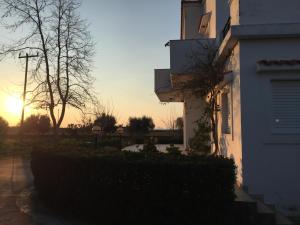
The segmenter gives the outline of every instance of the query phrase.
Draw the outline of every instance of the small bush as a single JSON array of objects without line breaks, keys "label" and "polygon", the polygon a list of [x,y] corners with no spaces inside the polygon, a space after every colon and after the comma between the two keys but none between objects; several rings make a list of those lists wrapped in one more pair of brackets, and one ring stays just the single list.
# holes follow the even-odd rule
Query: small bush
[{"label": "small bush", "polygon": [[106,136],[98,138],[98,141],[97,146],[101,148],[104,147],[112,147],[121,148],[123,147],[122,140],[120,137],[113,137],[107,136],[105,137]]},{"label": "small bush", "polygon": [[41,199],[50,207],[59,212],[63,212],[70,215],[79,215],[98,224],[117,225],[123,224],[170,225],[222,224],[234,199],[235,168],[232,160],[217,157],[189,156],[173,156],[161,153],[146,155],[142,153],[96,154],[89,152],[84,153],[80,152],[67,153],[61,152],[33,152],[31,163],[35,186]]},{"label": "small bush", "polygon": [[211,131],[211,127],[208,119],[207,119],[204,114],[197,122],[196,120],[197,127],[194,131],[194,137],[190,139],[189,144],[191,149],[190,149],[192,154],[202,154],[206,155],[210,153],[211,151],[210,141],[211,137],[210,138]]},{"label": "small bush", "polygon": [[3,146],[3,142],[7,132],[8,128],[8,122],[6,120],[1,117],[0,118],[0,150]]},{"label": "small bush", "polygon": [[179,147],[175,147],[172,143],[170,146],[166,148],[167,152],[172,155],[180,155],[181,154],[181,150],[180,152]]},{"label": "small bush", "polygon": [[1,117],[0,118],[0,138],[6,135],[8,128],[8,122],[4,119]]},{"label": "small bush", "polygon": [[148,138],[150,139],[146,139],[144,145],[143,144],[143,149],[140,151],[143,153],[149,154],[154,153],[158,153],[158,150],[155,144],[155,142],[153,138]]}]

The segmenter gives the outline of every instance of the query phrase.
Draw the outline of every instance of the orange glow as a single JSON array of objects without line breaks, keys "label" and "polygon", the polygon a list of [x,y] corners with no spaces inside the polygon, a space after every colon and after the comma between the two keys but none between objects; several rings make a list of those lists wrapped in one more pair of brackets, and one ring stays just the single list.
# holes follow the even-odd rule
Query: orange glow
[{"label": "orange glow", "polygon": [[11,115],[12,116],[19,116],[21,113],[23,105],[23,103],[20,97],[16,96],[7,96],[5,100],[5,111]]},{"label": "orange glow", "polygon": [[[11,126],[17,125],[20,122],[23,104],[21,97],[17,95],[3,95],[1,96],[0,97],[0,116],[1,116],[7,120]],[[31,108],[27,106],[26,108],[25,106],[25,118],[31,114],[33,112]]]}]

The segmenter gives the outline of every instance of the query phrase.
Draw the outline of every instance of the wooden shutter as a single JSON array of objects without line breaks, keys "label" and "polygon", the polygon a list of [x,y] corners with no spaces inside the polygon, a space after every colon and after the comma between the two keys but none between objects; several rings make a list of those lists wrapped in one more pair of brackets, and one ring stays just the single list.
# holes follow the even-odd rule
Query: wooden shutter
[{"label": "wooden shutter", "polygon": [[300,80],[292,80],[288,81],[284,80],[271,80],[272,100],[272,105],[271,103],[272,111],[272,128],[275,133],[300,133]]},{"label": "wooden shutter", "polygon": [[228,93],[223,93],[221,96],[222,118],[222,133],[226,133],[226,134],[230,133],[230,127],[229,123],[230,117],[230,109],[229,102]]}]

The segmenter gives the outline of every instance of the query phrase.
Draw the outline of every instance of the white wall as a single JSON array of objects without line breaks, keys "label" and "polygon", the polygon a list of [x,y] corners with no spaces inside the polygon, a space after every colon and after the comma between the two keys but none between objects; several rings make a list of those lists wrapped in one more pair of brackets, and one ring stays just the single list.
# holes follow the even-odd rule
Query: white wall
[{"label": "white wall", "polygon": [[300,79],[300,71],[273,72],[261,73],[256,73],[256,62],[265,59],[269,60],[292,59],[300,59],[300,39],[277,39],[259,40],[242,40],[240,44],[241,58],[240,56],[241,70],[241,104],[243,163],[243,180],[245,185],[249,186],[249,191],[256,194],[264,194],[266,202],[274,203],[282,209],[287,206],[296,206],[300,207],[300,177],[299,173],[300,169],[300,139],[299,135],[277,134],[272,134],[270,112],[271,108],[270,103],[270,79]]},{"label": "white wall", "polygon": [[184,104],[184,110],[183,114],[184,126],[184,145],[186,149],[189,147],[189,141],[193,136],[194,138],[194,131],[197,127],[196,123],[195,122],[200,119],[201,115],[203,115],[203,107],[205,103],[202,99],[191,94],[187,94],[185,95]]},{"label": "white wall", "polygon": [[207,13],[211,12],[211,16],[208,29],[209,29],[208,36],[208,38],[216,38],[216,0],[206,0],[205,3],[205,9],[206,13]]},{"label": "white wall", "polygon": [[222,40],[223,39],[223,35],[222,32],[224,28],[226,23],[228,20],[230,16],[230,12],[229,5],[228,1],[224,0],[216,0],[216,37],[218,42]]},{"label": "white wall", "polygon": [[232,25],[239,25],[240,23],[240,1],[238,0],[228,0],[230,8],[230,12],[231,22]]},{"label": "white wall", "polygon": [[182,26],[183,26],[182,34],[182,38],[185,39],[194,39],[201,38],[201,34],[198,31],[199,26],[200,18],[203,12],[203,8],[202,8],[200,3],[185,3],[183,7],[183,12],[182,18],[183,16],[183,22]]},{"label": "white wall", "polygon": [[285,0],[287,1],[279,0],[241,0],[240,3],[240,24],[255,24],[278,23],[293,23],[300,22],[300,18],[299,14],[300,8],[300,0]]},{"label": "white wall", "polygon": [[[242,148],[241,125],[241,117],[240,86],[240,56],[239,52],[241,47],[238,44],[234,49],[231,56],[228,61],[228,66],[227,70],[232,72],[233,77],[233,81],[227,84],[225,87],[229,92],[228,95],[230,99],[230,121],[229,119],[230,125],[230,133],[226,134],[222,133],[222,116],[219,112],[218,122],[218,128],[220,148],[222,155],[228,157],[233,158],[237,166],[237,180],[240,185],[243,181],[242,170],[243,172],[242,163]],[[219,101],[220,106],[222,106]]]},{"label": "white wall", "polygon": [[154,84],[154,90],[157,91],[161,91],[170,90],[172,89],[171,85],[170,74],[170,69],[155,69],[154,77],[155,75]]}]

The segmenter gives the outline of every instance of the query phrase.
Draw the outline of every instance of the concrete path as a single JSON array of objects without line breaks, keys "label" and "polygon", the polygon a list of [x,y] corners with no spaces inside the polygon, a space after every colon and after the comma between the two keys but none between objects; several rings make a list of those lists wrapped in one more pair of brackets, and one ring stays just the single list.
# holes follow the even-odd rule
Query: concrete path
[{"label": "concrete path", "polygon": [[0,159],[0,225],[37,225],[26,215],[21,213],[16,205],[16,198],[19,193],[25,188],[32,184],[32,178],[29,161],[19,158],[10,157],[8,158]]}]

